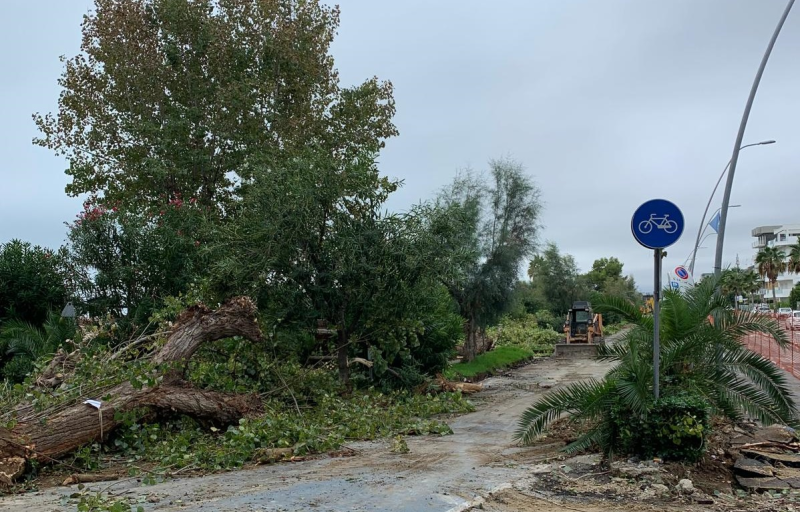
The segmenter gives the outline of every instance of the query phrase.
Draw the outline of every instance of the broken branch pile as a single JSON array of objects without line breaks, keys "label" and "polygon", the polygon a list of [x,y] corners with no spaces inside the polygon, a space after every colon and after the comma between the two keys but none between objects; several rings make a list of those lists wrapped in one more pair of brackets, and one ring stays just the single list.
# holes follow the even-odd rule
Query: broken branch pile
[{"label": "broken branch pile", "polygon": [[[219,424],[230,424],[245,416],[262,411],[262,403],[257,395],[231,394],[197,389],[183,379],[181,371],[202,344],[237,335],[254,342],[261,342],[263,338],[256,320],[256,306],[248,297],[236,297],[213,311],[202,305],[191,306],[179,316],[165,344],[151,358],[158,372],[151,385],[135,386],[129,382],[121,382],[103,390],[102,396],[84,396],[67,406],[55,407],[43,414],[32,407],[23,405],[18,407],[10,427],[0,427],[0,482],[10,483],[21,474],[28,459],[48,462],[63,456],[88,443],[104,440],[120,423],[118,414],[134,410],[146,411],[152,414],[183,414]],[[59,353],[37,381],[38,386],[54,387],[68,381],[71,376],[65,373],[75,368],[74,360],[80,355]]]}]

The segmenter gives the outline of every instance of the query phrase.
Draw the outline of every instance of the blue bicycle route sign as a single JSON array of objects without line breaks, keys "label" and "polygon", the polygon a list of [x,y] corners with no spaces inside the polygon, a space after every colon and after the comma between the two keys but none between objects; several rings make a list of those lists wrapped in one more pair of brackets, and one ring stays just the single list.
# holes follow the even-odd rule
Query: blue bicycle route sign
[{"label": "blue bicycle route sign", "polygon": [[675,243],[680,237],[684,228],[684,218],[679,208],[671,202],[663,199],[653,199],[644,203],[634,212],[631,222],[631,230],[638,243],[647,248],[654,249],[662,249]]}]

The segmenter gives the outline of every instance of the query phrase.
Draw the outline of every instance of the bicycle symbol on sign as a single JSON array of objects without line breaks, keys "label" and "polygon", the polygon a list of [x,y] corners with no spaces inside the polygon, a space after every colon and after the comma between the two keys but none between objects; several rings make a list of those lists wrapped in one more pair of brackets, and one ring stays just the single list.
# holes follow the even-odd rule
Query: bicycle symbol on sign
[{"label": "bicycle symbol on sign", "polygon": [[653,228],[664,230],[666,233],[671,234],[676,232],[678,228],[678,224],[673,220],[669,220],[669,216],[667,213],[662,217],[657,217],[655,213],[652,213],[648,220],[640,222],[638,227],[640,232],[643,234],[647,234],[651,232]]}]

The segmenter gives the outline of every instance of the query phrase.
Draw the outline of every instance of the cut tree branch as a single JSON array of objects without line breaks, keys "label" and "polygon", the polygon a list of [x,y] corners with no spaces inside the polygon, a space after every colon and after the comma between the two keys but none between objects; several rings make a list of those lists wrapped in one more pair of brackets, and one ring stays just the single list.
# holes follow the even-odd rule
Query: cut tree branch
[{"label": "cut tree branch", "polygon": [[[160,385],[137,389],[127,382],[120,383],[105,393],[99,410],[89,404],[79,403],[56,411],[43,421],[32,415],[19,418],[13,428],[0,428],[0,462],[16,457],[47,462],[67,454],[88,443],[101,441],[119,425],[118,414],[136,410],[147,410],[158,415],[171,414],[183,414],[220,424],[230,424],[245,416],[262,411],[262,404],[257,395],[230,394],[196,389],[170,372]],[[254,342],[261,342],[263,337],[256,320],[256,307],[248,297],[236,297],[213,311],[202,305],[191,306],[178,318],[165,344],[154,356],[155,363],[185,365],[202,344],[231,336],[240,336]],[[83,397],[100,400],[102,397]]]}]

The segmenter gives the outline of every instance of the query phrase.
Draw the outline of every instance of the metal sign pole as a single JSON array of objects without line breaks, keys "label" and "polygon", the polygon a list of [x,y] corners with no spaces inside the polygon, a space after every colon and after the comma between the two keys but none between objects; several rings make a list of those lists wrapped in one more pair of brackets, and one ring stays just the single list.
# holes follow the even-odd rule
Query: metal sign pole
[{"label": "metal sign pole", "polygon": [[[662,287],[662,265],[663,249],[675,243],[680,237],[684,228],[684,218],[682,213],[676,205],[660,198],[647,201],[637,208],[631,219],[631,232],[639,244],[654,251],[654,272],[653,317],[654,330],[653,347],[654,395],[657,401],[660,395],[659,382],[660,378],[660,303]],[[681,279],[689,278],[689,273],[681,267],[677,267],[676,271]]]},{"label": "metal sign pole", "polygon": [[660,362],[660,303],[661,281],[662,259],[662,249],[654,249],[654,291],[653,295],[654,299],[653,317],[654,327],[653,352],[654,384],[654,396],[657,401],[660,395],[659,388]]}]

